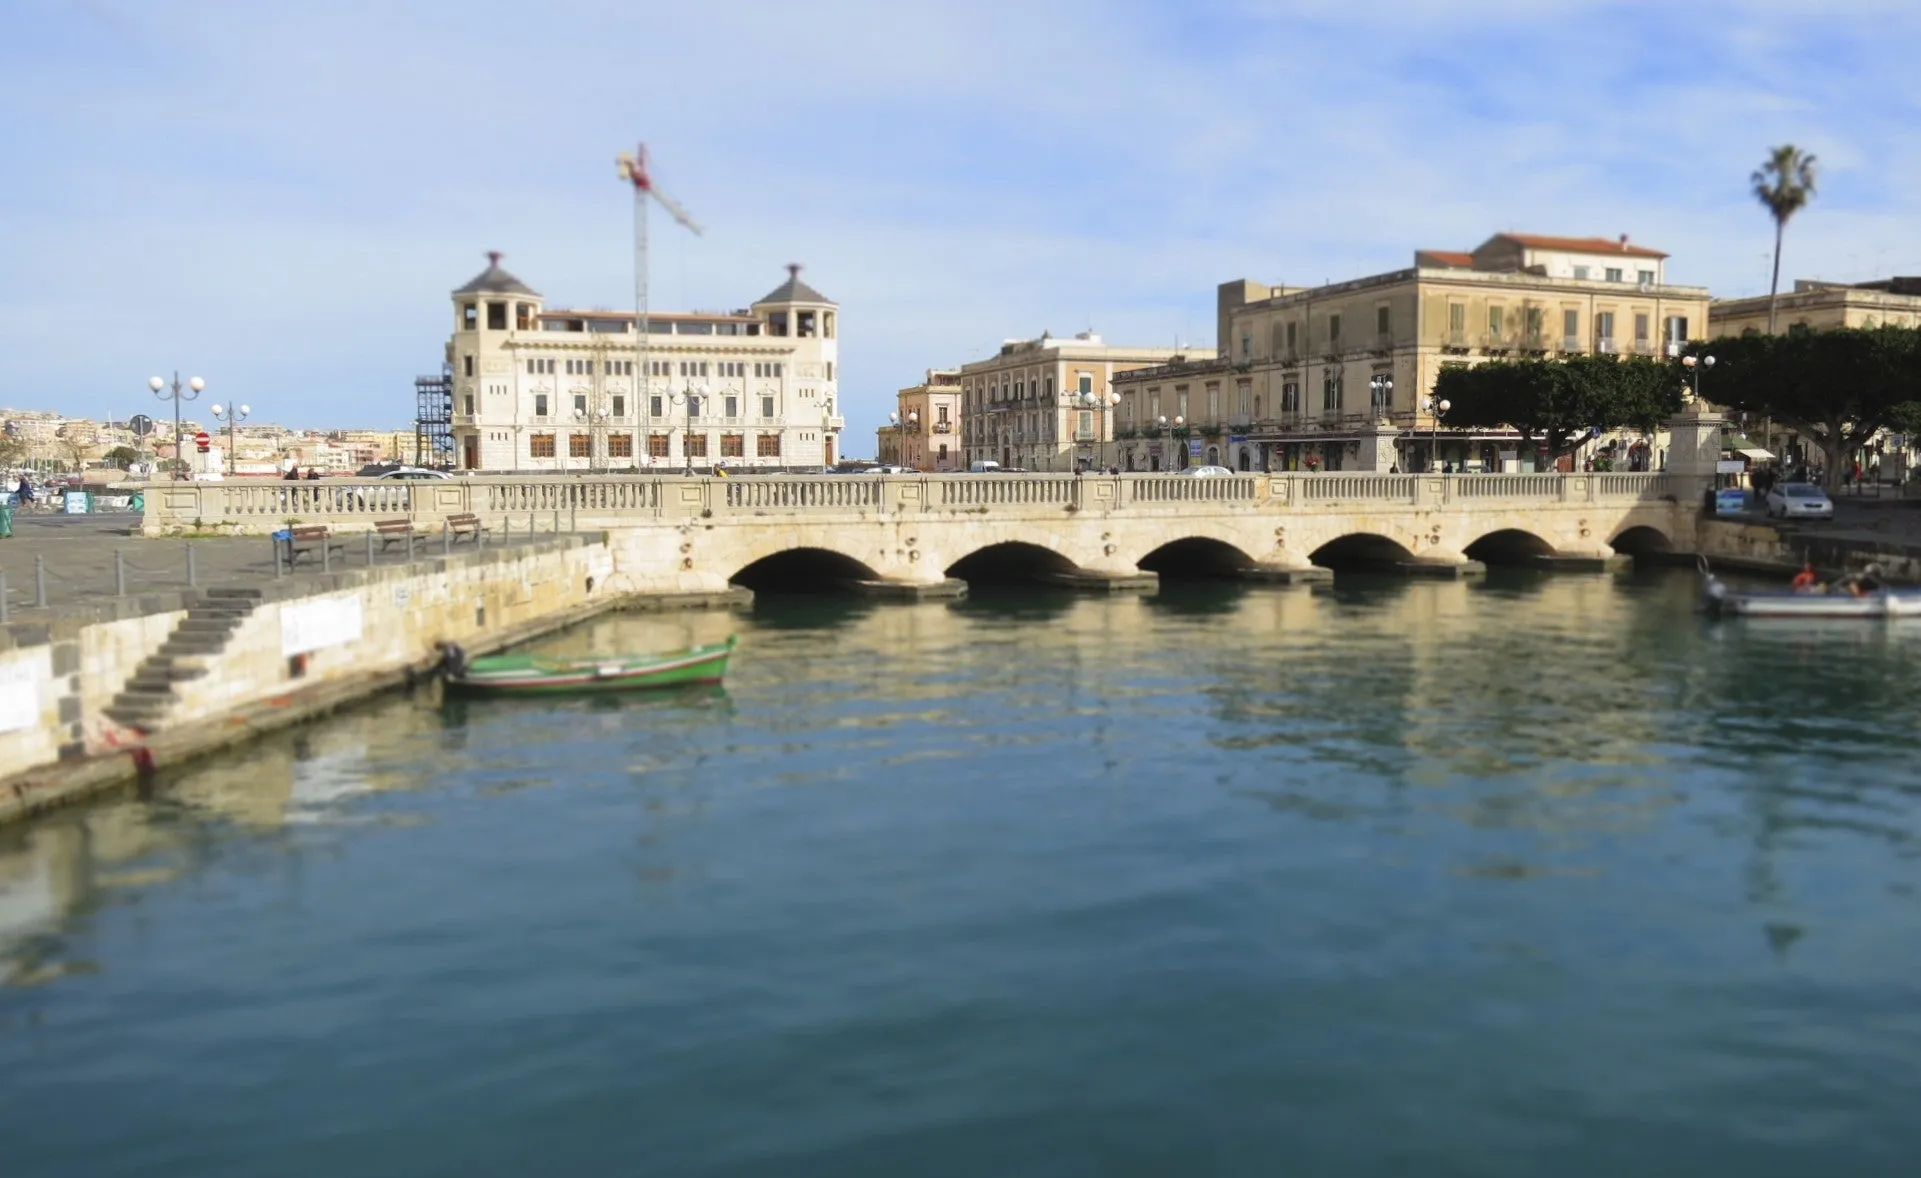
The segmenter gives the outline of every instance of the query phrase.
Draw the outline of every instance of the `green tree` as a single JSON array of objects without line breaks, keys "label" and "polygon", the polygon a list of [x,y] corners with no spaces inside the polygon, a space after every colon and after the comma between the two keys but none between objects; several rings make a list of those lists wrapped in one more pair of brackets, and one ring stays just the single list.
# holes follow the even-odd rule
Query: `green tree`
[{"label": "green tree", "polygon": [[1775,334],[1781,249],[1785,225],[1816,193],[1816,158],[1789,143],[1771,149],[1769,157],[1751,176],[1754,195],[1768,209],[1776,229],[1768,314],[1768,334]]},{"label": "green tree", "polygon": [[10,469],[23,465],[28,455],[29,448],[25,440],[12,433],[0,433],[0,468]]},{"label": "green tree", "polygon": [[138,460],[138,452],[133,448],[125,445],[112,448],[104,456],[105,460],[111,463],[119,469],[126,470],[134,462]]},{"label": "green tree", "polygon": [[1442,369],[1434,395],[1451,403],[1444,419],[1451,428],[1514,428],[1525,440],[1541,442],[1553,459],[1573,451],[1588,440],[1592,432],[1631,426],[1648,433],[1679,410],[1683,391],[1667,365],[1648,358],[1595,355],[1556,360],[1528,359]]},{"label": "green tree", "polygon": [[1921,419],[1921,329],[1895,327],[1845,328],[1816,331],[1798,326],[1779,336],[1753,332],[1689,346],[1693,355],[1713,354],[1717,363],[1703,382],[1702,397],[1714,404],[1742,412],[1763,414],[1813,440],[1825,455],[1825,480],[1831,487],[1839,481],[1854,452],[1884,428]]}]

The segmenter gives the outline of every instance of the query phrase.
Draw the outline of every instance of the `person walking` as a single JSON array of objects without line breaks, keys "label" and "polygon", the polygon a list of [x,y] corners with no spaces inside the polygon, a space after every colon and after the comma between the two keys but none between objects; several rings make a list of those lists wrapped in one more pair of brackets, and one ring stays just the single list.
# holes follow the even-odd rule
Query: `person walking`
[{"label": "person walking", "polygon": [[286,481],[299,481],[300,474],[297,462],[291,462],[283,478]]},{"label": "person walking", "polygon": [[20,509],[25,511],[35,502],[35,493],[31,483],[27,476],[22,475],[16,493],[17,502]]}]

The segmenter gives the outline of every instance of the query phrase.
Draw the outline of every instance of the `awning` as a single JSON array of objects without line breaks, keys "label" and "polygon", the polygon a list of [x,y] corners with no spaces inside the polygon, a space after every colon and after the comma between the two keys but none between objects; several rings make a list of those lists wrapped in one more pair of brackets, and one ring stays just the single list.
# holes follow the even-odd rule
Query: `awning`
[{"label": "awning", "polygon": [[1753,448],[1737,449],[1734,453],[1745,458],[1761,461],[1768,461],[1773,459],[1774,455],[1763,449]]}]

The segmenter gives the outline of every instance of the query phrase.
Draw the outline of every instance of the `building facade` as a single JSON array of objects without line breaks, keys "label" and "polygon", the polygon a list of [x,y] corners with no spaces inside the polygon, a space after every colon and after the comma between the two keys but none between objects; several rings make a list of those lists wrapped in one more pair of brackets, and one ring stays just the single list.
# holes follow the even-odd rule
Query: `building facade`
[{"label": "building facade", "polygon": [[994,357],[963,365],[956,373],[960,392],[961,464],[992,460],[1003,467],[1045,471],[1067,471],[1105,464],[1113,434],[1114,381],[1123,373],[1142,367],[1161,365],[1184,353],[1180,349],[1110,346],[1091,330],[1063,340],[1045,333],[1037,339],[1007,341]]},{"label": "building facade", "polygon": [[1531,469],[1534,458],[1513,431],[1450,431],[1430,395],[1443,368],[1501,359],[1588,354],[1663,356],[1707,332],[1708,291],[1666,282],[1666,254],[1620,240],[1498,234],[1471,252],[1417,250],[1412,268],[1313,288],[1269,286],[1241,279],[1221,285],[1217,298],[1218,353],[1117,376],[1116,465],[1133,470],[1175,469],[1203,462],[1247,470],[1310,470]]},{"label": "building facade", "polygon": [[837,406],[838,306],[799,279],[799,265],[789,266],[789,279],[746,309],[727,313],[649,312],[646,332],[637,332],[634,312],[551,310],[538,293],[501,268],[497,252],[486,271],[452,293],[455,321],[445,354],[453,373],[453,431],[456,468],[495,471],[672,471],[715,468],[818,469],[834,465],[843,421]]},{"label": "building facade", "polygon": [[[1800,326],[1818,330],[1843,327],[1921,326],[1921,277],[1897,277],[1856,284],[1847,284],[1797,279],[1793,291],[1777,297],[1775,321],[1777,332]],[[1708,309],[1711,338],[1741,335],[1746,331],[1767,332],[1769,298],[1758,296],[1714,301]]]},{"label": "building facade", "polygon": [[890,460],[920,471],[934,473],[965,469],[960,438],[962,410],[961,373],[956,369],[928,369],[922,383],[897,391],[897,412],[899,424],[895,439],[899,457]]}]

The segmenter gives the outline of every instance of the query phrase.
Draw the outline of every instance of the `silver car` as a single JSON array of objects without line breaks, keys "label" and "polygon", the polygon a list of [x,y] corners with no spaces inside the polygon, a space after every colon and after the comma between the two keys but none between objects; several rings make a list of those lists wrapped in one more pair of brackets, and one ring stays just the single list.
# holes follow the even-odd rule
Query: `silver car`
[{"label": "silver car", "polygon": [[1833,502],[1820,487],[1808,483],[1788,482],[1771,487],[1764,500],[1766,514],[1773,518],[1832,519],[1834,514]]}]

